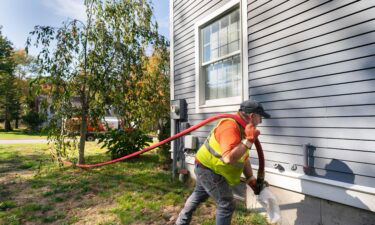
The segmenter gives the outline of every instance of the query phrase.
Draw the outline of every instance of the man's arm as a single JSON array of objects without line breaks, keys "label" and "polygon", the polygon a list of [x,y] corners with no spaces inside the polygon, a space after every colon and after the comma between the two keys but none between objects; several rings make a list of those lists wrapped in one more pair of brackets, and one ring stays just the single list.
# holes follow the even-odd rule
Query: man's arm
[{"label": "man's arm", "polygon": [[241,142],[241,137],[240,130],[238,126],[235,122],[231,121],[224,121],[215,131],[215,136],[219,142],[222,150],[222,155],[224,163],[233,164],[239,160],[246,152],[248,147],[249,149],[256,138],[259,134],[254,126],[246,127],[245,130],[246,139],[244,141],[246,142]]},{"label": "man's arm", "polygon": [[248,184],[253,190],[254,192],[256,189],[256,185],[257,179],[254,177],[252,169],[249,158],[245,161],[244,170],[243,172],[246,178],[246,184]]},{"label": "man's arm", "polygon": [[249,158],[245,160],[244,165],[245,163],[244,167],[244,171],[243,172],[247,180],[252,177],[254,177],[254,180],[255,178],[253,174],[252,168],[250,162]]},{"label": "man's arm", "polygon": [[233,148],[234,149],[227,154],[225,156],[224,154],[223,161],[228,164],[232,164],[236,162],[246,153],[247,149],[247,148],[244,144],[240,142],[237,146]]}]

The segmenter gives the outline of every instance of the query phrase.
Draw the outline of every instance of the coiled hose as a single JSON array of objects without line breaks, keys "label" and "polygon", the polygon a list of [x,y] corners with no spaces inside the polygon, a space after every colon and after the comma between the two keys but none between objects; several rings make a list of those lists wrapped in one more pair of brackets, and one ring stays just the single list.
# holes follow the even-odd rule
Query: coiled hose
[{"label": "coiled hose", "polygon": [[[125,156],[120,158],[105,162],[94,164],[77,164],[76,166],[80,168],[91,168],[103,166],[111,164],[131,158],[149,151],[178,138],[188,134],[216,120],[224,118],[231,118],[237,121],[244,129],[246,125],[239,115],[231,114],[220,114],[215,116],[214,116],[203,121],[194,126],[187,129],[156,144],[141,150]],[[258,154],[259,164],[258,174],[257,178],[259,182],[263,183],[264,177],[264,166],[265,166],[263,150],[261,145],[258,139],[256,139],[255,142],[256,149]]]}]

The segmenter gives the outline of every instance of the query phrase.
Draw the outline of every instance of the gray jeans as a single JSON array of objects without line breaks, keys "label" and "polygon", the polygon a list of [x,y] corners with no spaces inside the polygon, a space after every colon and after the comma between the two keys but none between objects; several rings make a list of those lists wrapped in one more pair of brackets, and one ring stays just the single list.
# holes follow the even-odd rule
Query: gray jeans
[{"label": "gray jeans", "polygon": [[235,207],[233,199],[232,189],[226,181],[224,177],[220,175],[215,173],[211,170],[200,166],[195,166],[195,172],[197,179],[195,188],[193,192],[187,200],[184,207],[177,218],[176,225],[186,225],[190,223],[193,213],[200,203],[205,201],[210,196],[215,200],[217,208],[216,213],[216,225],[230,225],[233,212]]}]

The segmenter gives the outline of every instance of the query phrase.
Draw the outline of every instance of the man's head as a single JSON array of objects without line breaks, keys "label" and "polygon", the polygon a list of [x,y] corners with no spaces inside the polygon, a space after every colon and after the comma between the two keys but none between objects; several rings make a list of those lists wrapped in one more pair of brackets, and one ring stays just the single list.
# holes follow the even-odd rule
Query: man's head
[{"label": "man's head", "polygon": [[254,100],[250,100],[250,99],[241,103],[239,111],[245,118],[248,122],[251,122],[256,126],[262,122],[262,117],[267,118],[271,118],[270,114],[266,113],[264,110],[263,106],[258,102]]}]

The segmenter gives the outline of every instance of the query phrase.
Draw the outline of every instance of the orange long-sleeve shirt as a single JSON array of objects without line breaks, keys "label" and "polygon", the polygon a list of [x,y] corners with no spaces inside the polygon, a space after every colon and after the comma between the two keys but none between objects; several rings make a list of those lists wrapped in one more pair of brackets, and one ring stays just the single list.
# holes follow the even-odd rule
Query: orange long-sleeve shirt
[{"label": "orange long-sleeve shirt", "polygon": [[230,153],[241,141],[241,132],[236,122],[232,120],[227,120],[225,121],[224,121],[215,129],[214,134],[216,139],[220,145],[222,158],[223,157],[224,157]]}]

